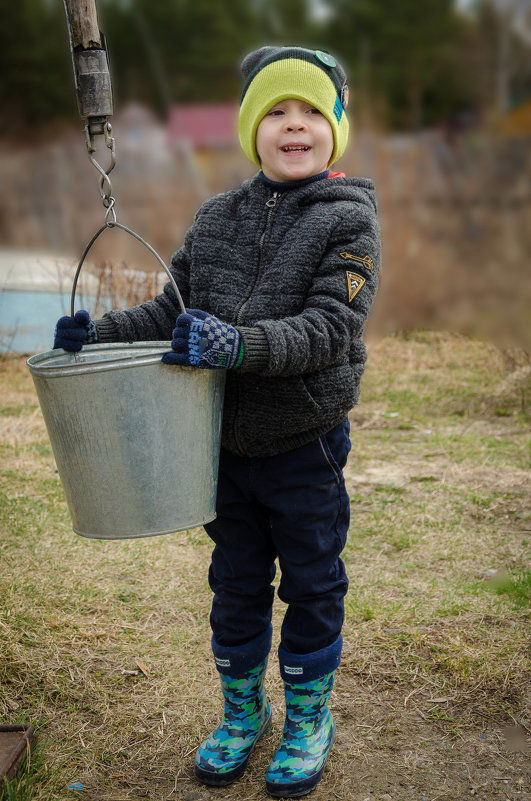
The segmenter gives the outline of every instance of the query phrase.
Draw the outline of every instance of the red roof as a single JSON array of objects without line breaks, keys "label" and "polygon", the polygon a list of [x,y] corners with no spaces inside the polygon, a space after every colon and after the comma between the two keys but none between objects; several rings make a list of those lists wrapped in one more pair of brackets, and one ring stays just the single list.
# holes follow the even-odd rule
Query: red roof
[{"label": "red roof", "polygon": [[233,146],[238,142],[237,125],[238,105],[232,104],[200,105],[184,105],[173,108],[170,112],[168,120],[168,134],[170,143],[182,140],[189,142],[193,147],[216,147]]}]

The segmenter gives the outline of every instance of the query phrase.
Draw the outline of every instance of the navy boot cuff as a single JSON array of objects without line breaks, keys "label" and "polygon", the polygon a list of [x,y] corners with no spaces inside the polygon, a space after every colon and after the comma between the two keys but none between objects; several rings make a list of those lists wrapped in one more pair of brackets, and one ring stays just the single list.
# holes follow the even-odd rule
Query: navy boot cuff
[{"label": "navy boot cuff", "polygon": [[249,642],[239,646],[221,646],[212,635],[212,649],[217,669],[220,673],[233,677],[242,676],[265,660],[270,651],[272,639],[272,626],[270,625],[264,632]]},{"label": "navy boot cuff", "polygon": [[315,652],[300,655],[289,653],[280,644],[278,652],[281,676],[287,683],[304,683],[318,679],[337,669],[341,660],[342,638],[340,634],[336,641],[328,646]]}]

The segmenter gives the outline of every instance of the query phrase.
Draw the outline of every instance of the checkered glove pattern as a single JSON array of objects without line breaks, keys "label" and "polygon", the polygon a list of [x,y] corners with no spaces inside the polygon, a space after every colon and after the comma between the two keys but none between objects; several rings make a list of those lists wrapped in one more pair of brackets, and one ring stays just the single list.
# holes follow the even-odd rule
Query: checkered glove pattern
[{"label": "checkered glove pattern", "polygon": [[243,340],[238,330],[232,326],[205,312],[200,310],[191,309],[177,318],[176,327],[173,332],[172,351],[162,355],[162,363],[212,369],[218,368],[231,369],[239,367],[243,359]]},{"label": "checkered glove pattern", "polygon": [[92,344],[98,342],[98,335],[96,325],[86,310],[80,310],[73,316],[64,316],[59,319],[56,325],[53,348],[61,348],[70,352],[79,352],[82,348],[84,344]]}]

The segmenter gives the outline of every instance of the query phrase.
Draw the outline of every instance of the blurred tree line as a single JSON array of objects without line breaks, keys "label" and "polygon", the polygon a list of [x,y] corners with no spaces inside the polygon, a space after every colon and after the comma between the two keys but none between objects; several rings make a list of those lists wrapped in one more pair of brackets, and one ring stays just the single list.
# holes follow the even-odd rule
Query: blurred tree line
[{"label": "blurred tree line", "polygon": [[[211,102],[237,99],[240,90],[239,61],[246,52],[265,43],[294,44],[329,50],[338,56],[347,69],[355,111],[369,122],[385,128],[412,130],[458,119],[465,113],[479,118],[498,105],[508,104],[515,93],[525,94],[531,91],[531,43],[506,23],[506,6],[518,5],[519,0],[471,0],[464,10],[453,0],[319,0],[98,0],[100,22],[108,44],[116,107],[132,99],[145,102],[163,116],[170,105],[181,102]],[[77,117],[63,0],[0,0],[3,24],[0,28],[0,137],[41,134]]]}]

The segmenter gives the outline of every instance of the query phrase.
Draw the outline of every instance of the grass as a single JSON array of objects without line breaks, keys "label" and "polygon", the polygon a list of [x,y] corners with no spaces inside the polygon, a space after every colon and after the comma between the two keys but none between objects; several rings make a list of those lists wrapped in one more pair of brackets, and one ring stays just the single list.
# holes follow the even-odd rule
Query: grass
[{"label": "grass", "polygon": [[[528,373],[491,345],[448,335],[421,333],[384,339],[372,345],[360,404],[352,413],[352,450],[346,475],[351,498],[352,523],[344,556],[350,579],[344,631],[344,656],[334,695],[339,740],[315,801],[361,801],[372,793],[387,792],[395,800],[438,796],[422,784],[430,779],[430,767],[411,779],[411,763],[429,751],[433,773],[446,748],[464,749],[462,758],[471,769],[478,732],[495,732],[505,725],[528,726],[525,709],[529,672],[527,630],[531,578],[525,556],[529,551],[529,416],[522,398],[528,397]],[[205,799],[222,797],[194,783],[191,766],[195,747],[217,721],[220,710],[217,676],[209,652],[207,571],[211,546],[202,529],[147,540],[104,542],[74,536],[31,380],[23,359],[5,359],[0,365],[3,388],[0,412],[0,723],[32,722],[39,740],[28,765],[5,787],[4,799],[47,801],[82,797],[99,801]],[[222,796],[235,801],[266,798],[261,782],[282,722],[281,685],[273,656],[267,680],[276,723],[257,751],[248,775]],[[456,798],[469,792],[456,785],[440,798]],[[443,768],[432,780],[443,788],[450,780]],[[275,602],[276,645],[283,607]],[[402,789],[404,769],[418,794]],[[514,797],[498,795],[493,783],[488,800]],[[85,793],[67,788],[78,780]]]}]

